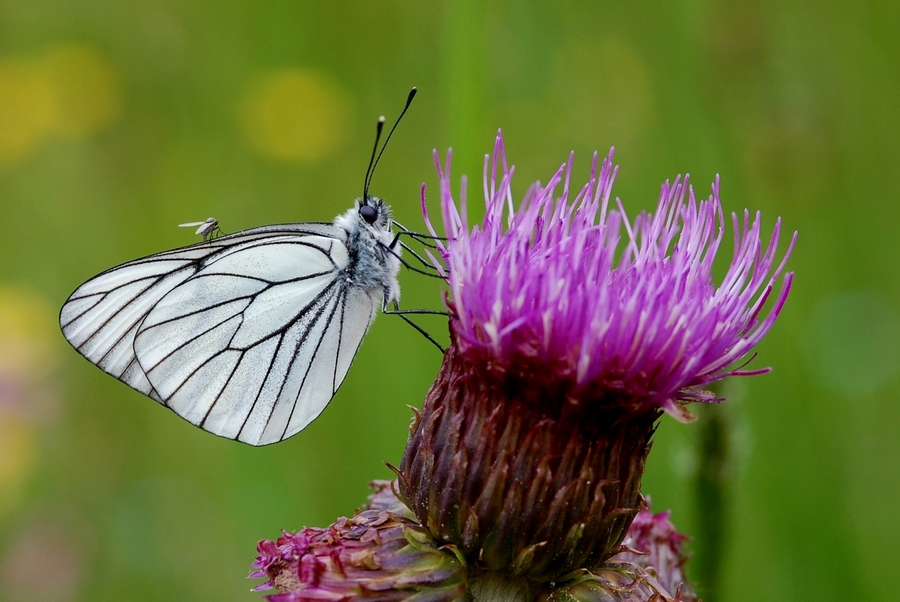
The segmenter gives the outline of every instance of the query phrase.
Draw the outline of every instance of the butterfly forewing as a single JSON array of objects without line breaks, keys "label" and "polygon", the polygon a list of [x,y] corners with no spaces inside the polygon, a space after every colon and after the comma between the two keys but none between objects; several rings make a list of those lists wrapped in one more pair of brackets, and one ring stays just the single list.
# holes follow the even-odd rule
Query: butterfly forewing
[{"label": "butterfly forewing", "polygon": [[[151,396],[152,388],[141,370],[136,370],[133,343],[138,326],[160,298],[192,275],[196,270],[195,259],[189,258],[179,261],[149,262],[145,264],[124,265],[99,275],[76,290],[62,308],[60,319],[63,334],[82,355],[108,373],[143,393]],[[129,280],[126,275],[134,267],[135,279]]]}]

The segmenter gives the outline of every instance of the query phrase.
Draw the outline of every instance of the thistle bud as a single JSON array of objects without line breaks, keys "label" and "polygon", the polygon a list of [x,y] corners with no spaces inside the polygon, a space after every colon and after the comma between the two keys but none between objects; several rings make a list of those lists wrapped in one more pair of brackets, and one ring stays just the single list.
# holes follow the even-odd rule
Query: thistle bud
[{"label": "thistle bud", "polygon": [[298,602],[312,600],[397,602],[422,598],[435,602],[448,602],[464,597],[466,590],[466,575],[464,566],[450,548],[441,548],[423,528],[410,519],[386,509],[402,505],[381,483],[368,508],[352,518],[340,518],[327,528],[306,528],[294,534],[285,532],[276,541],[264,540],[259,542],[257,560],[253,563],[250,577],[268,579],[254,591],[276,589],[279,593],[267,596],[268,602]]}]

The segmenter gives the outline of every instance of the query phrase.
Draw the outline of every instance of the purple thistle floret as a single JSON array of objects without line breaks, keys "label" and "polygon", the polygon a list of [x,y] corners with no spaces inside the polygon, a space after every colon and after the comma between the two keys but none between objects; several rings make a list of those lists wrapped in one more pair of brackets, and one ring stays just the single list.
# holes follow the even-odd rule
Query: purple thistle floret
[{"label": "purple thistle floret", "polygon": [[516,209],[511,188],[513,169],[508,167],[502,137],[498,133],[492,159],[485,158],[484,185],[486,215],[481,225],[467,225],[465,178],[458,205],[451,194],[449,150],[443,168],[435,151],[441,187],[441,205],[448,242],[438,245],[442,258],[437,264],[449,282],[455,343],[462,353],[501,372],[523,366],[553,368],[556,377],[570,381],[575,391],[588,388],[617,392],[643,407],[658,407],[684,421],[692,418],[682,405],[691,401],[719,401],[713,394],[700,388],[728,376],[761,374],[769,368],[750,370],[735,368],[772,327],[788,296],[794,274],[784,274],[780,291],[766,314],[762,312],[793,248],[795,234],[781,260],[777,260],[780,218],[766,247],[761,240],[761,214],[732,214],[735,251],[726,275],[717,287],[712,278],[713,263],[725,231],[725,220],[719,197],[718,176],[709,199],[698,201],[687,177],[663,184],[656,211],[629,220],[620,201],[610,204],[611,189],[618,169],[612,166],[613,150],[598,168],[595,153],[590,179],[572,199],[570,188],[573,154],[544,185],[532,184]]},{"label": "purple thistle floret", "polygon": [[622,545],[631,550],[619,554],[612,560],[618,562],[629,562],[640,566],[652,574],[662,588],[674,595],[685,583],[684,565],[688,558],[683,549],[683,544],[688,538],[677,531],[669,519],[670,511],[653,514],[648,507],[637,514],[629,529],[627,536]]},{"label": "purple thistle floret", "polygon": [[409,511],[393,496],[389,482],[375,482],[378,492],[371,497],[367,508],[351,518],[342,517],[326,528],[306,528],[296,533],[285,532],[275,541],[263,540],[258,543],[258,554],[249,577],[267,579],[253,591],[278,590],[265,598],[270,602],[307,602],[311,601],[338,602],[401,602],[409,600],[444,602],[460,599],[465,594],[466,580],[464,568],[453,553],[439,547],[409,515]]}]

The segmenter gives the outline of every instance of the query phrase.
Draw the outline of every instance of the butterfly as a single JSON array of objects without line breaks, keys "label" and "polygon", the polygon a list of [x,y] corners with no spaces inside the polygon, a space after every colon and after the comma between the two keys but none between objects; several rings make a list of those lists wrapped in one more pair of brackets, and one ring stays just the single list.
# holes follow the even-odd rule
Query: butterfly
[{"label": "butterfly", "polygon": [[[397,277],[401,263],[399,236],[393,233],[390,207],[380,198],[368,196],[368,186],[377,160],[374,149],[366,175],[363,197],[331,223],[300,223],[265,226],[211,239],[202,224],[203,242],[137,259],[102,272],[77,288],[60,309],[60,326],[65,337],[78,352],[101,369],[207,431],[252,445],[266,445],[284,440],[305,428],[323,411],[340,386],[361,343],[378,310],[397,303],[400,293]],[[416,93],[414,87],[400,118]],[[378,135],[385,120],[379,119]]]}]

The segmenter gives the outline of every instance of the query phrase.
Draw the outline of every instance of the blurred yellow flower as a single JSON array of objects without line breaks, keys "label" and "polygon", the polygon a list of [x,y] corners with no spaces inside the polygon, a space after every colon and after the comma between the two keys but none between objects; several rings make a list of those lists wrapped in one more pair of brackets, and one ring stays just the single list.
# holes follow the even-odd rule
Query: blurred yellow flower
[{"label": "blurred yellow flower", "polygon": [[83,44],[65,44],[51,47],[35,57],[24,59],[0,57],[0,166],[26,157],[48,138],[57,135],[79,138],[85,138],[114,121],[120,115],[121,91],[117,75],[111,64],[93,47]]},{"label": "blurred yellow flower", "polygon": [[56,311],[46,298],[27,286],[20,286],[6,283],[0,285],[0,373],[13,372],[19,378],[31,378],[36,371],[44,372],[56,362],[55,343],[58,339],[54,326]]},{"label": "blurred yellow flower", "polygon": [[30,154],[51,130],[55,117],[55,100],[52,88],[52,83],[47,80],[46,74],[27,62],[0,58],[0,165]]},{"label": "blurred yellow flower", "polygon": [[313,162],[327,155],[342,145],[348,133],[351,113],[348,95],[323,75],[312,71],[295,69],[284,69],[260,75],[251,81],[239,110],[240,124],[248,145],[259,153],[275,159],[296,162]]}]

